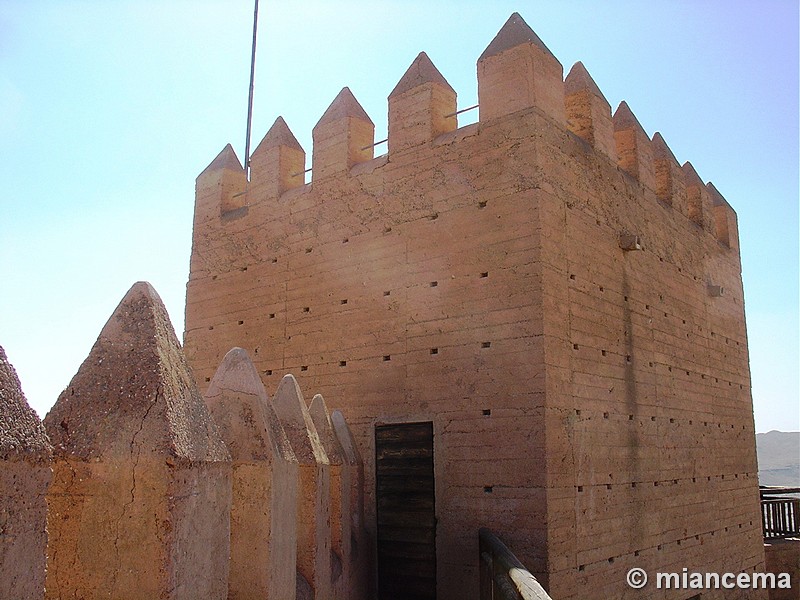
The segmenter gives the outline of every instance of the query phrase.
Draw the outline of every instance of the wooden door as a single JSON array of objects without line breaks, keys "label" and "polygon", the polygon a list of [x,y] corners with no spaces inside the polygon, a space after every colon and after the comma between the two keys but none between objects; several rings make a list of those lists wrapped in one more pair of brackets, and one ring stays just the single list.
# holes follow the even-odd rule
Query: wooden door
[{"label": "wooden door", "polygon": [[385,425],[376,427],[376,482],[378,581],[379,600],[429,600],[436,599],[435,500],[433,437],[433,424],[429,422]]}]

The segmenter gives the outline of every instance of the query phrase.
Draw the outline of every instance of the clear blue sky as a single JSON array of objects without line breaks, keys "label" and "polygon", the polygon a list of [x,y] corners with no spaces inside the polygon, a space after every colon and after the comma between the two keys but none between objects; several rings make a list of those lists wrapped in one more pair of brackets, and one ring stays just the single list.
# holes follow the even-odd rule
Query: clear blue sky
[{"label": "clear blue sky", "polygon": [[[162,295],[177,331],[182,332],[185,288],[188,272],[195,177],[229,141],[243,155],[253,0],[82,0],[0,0],[0,341],[17,370],[31,405],[43,416],[72,377],[119,300],[135,280],[149,280]],[[626,99],[649,135],[660,130],[680,162],[690,159],[704,180],[711,180],[738,212],[757,431],[800,429],[798,374],[798,8],[797,0],[527,1],[337,1],[261,0],[254,126],[255,146],[276,117],[282,114],[310,157],[312,127],[341,88],[348,84],[376,124],[376,140],[385,137],[388,94],[419,51],[425,50],[458,93],[460,108],[476,103],[475,61],[511,13],[519,11],[568,70],[575,61],[582,60],[613,106]]]}]

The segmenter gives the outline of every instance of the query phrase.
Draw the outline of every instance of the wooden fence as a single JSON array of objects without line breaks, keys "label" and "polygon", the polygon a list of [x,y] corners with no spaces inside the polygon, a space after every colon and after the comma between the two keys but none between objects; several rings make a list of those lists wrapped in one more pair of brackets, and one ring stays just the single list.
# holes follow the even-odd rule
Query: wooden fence
[{"label": "wooden fence", "polygon": [[762,526],[765,539],[784,539],[790,537],[800,537],[800,488],[781,488],[761,487],[761,498]]}]

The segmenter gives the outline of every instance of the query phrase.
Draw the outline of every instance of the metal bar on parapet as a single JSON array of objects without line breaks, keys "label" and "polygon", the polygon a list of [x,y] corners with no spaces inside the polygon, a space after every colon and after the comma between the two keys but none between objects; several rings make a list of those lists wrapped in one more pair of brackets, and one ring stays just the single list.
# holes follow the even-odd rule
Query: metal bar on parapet
[{"label": "metal bar on parapet", "polygon": [[255,0],[254,5],[253,30],[253,35],[251,53],[251,63],[249,87],[246,133],[246,139],[244,159],[244,167],[246,176],[249,180],[250,152],[251,131],[252,121],[252,114],[254,91],[254,82],[255,66],[258,18],[258,10],[259,0]]},{"label": "metal bar on parapet", "polygon": [[365,150],[369,149],[386,142],[388,141],[388,137],[384,139],[380,140],[369,145],[362,147],[361,150]]},{"label": "metal bar on parapet", "polygon": [[479,107],[479,104],[474,105],[463,109],[458,110],[452,113],[445,115],[445,118],[459,115],[459,114],[473,110]]},{"label": "metal bar on parapet", "polygon": [[291,176],[292,177],[301,176],[299,175],[304,175],[309,172],[312,171],[312,168],[308,168],[301,172],[292,173]]}]

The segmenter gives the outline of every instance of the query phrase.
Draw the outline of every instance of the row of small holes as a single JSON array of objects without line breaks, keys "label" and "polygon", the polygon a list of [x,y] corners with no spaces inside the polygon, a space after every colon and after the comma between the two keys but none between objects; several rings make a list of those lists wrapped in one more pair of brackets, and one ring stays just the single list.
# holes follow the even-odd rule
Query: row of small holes
[{"label": "row of small holes", "polygon": [[[428,217],[430,220],[434,220],[438,219],[439,215],[438,213],[433,213]],[[478,202],[478,208],[485,208],[488,203],[484,201]],[[393,230],[391,226],[386,226],[384,229],[384,233],[389,233]],[[342,244],[349,243],[350,239],[348,237],[342,239]],[[313,248],[306,248],[305,253],[312,253]],[[277,258],[273,258],[272,262],[275,263],[277,262]],[[217,278],[216,274],[213,279]],[[242,270],[246,270],[246,267],[242,269]]]},{"label": "row of small holes", "polygon": [[[491,341],[481,342],[481,348],[483,349],[487,349],[491,347]],[[431,355],[435,355],[439,354],[439,348],[432,348],[431,347],[430,352]]]},{"label": "row of small holes", "polygon": [[[430,287],[438,287],[438,281],[430,281]],[[348,305],[348,299],[340,299],[340,305]],[[481,278],[488,278],[488,272],[482,272],[480,275]],[[391,291],[384,291],[382,296],[391,296]],[[303,310],[304,313],[310,313],[310,307],[304,307]],[[269,318],[275,318],[275,314],[270,312]],[[239,321],[240,326],[244,321]],[[213,326],[209,328],[213,330]]]},{"label": "row of small holes", "polygon": [[[637,488],[639,484],[650,483],[650,482],[639,481],[637,482],[610,484],[593,484],[588,487],[597,487],[604,485],[607,490],[611,490],[613,486],[618,489],[622,486],[624,487]],[[678,485],[680,481],[689,482],[689,478],[677,478],[679,479],[665,480],[656,480],[652,482],[653,486],[657,487],[663,484],[671,483],[673,485]],[[710,482],[714,478],[720,478],[720,480],[726,480],[726,474],[722,474],[720,475],[706,477],[706,482]],[[575,490],[579,493],[583,493],[585,485],[577,485]],[[691,483],[697,483],[697,477],[691,477]],[[750,477],[750,472],[741,474],[746,478]],[[734,474],[734,479],[739,479],[740,474],[736,473]]]},{"label": "row of small holes", "polygon": [[[438,287],[438,281],[432,281],[428,284],[431,288]],[[481,278],[488,278],[490,272],[481,272],[479,276]],[[348,304],[348,299],[343,299],[339,301],[342,306]],[[383,291],[383,296],[387,297],[391,295],[391,291]],[[303,310],[304,313],[310,313],[310,307],[304,307]],[[275,318],[275,313],[270,313],[269,318]],[[240,320],[239,325],[244,324]],[[213,329],[212,325],[209,329]],[[242,270],[246,270],[246,266],[245,268]],[[216,276],[213,277],[216,278]]]},{"label": "row of small holes", "polygon": [[[575,274],[570,274],[569,279],[574,281],[576,278]],[[645,304],[645,310],[651,310],[651,304]],[[716,337],[717,333],[712,330],[710,331],[711,337]],[[623,296],[624,302],[629,302],[629,296]],[[701,334],[703,331],[703,327],[698,325],[698,330]],[[604,292],[604,286],[598,286],[600,292]],[[727,337],[725,337],[725,343],[729,344],[731,340]],[[669,314],[666,312],[664,312],[664,317],[669,319]],[[659,295],[659,300],[663,302],[663,295]],[[736,346],[740,346],[740,341],[735,341]],[[682,324],[686,325],[686,320],[682,318]],[[687,332],[687,337],[689,335]]]},{"label": "row of small holes", "polygon": [[[610,418],[610,412],[603,412],[603,418],[606,419]],[[582,412],[580,409],[576,409],[575,412],[576,416],[581,416]],[[722,423],[711,423],[712,426],[716,424],[719,429],[721,429],[723,424]],[[634,420],[634,414],[628,414],[628,420]],[[650,421],[655,422],[657,418],[656,416],[650,416]],[[669,423],[675,423],[677,419],[673,418],[669,418]],[[704,428],[709,426],[709,421],[704,421],[703,424]],[[693,420],[688,420],[688,425],[693,425]],[[730,429],[734,429],[735,425],[730,423]],[[746,429],[746,425],[742,425],[742,430]],[[725,429],[728,430],[727,426]]]},{"label": "row of small holes", "polygon": [[[699,373],[695,372],[696,374],[700,375],[701,379],[706,379],[710,377],[703,373]],[[632,359],[631,355],[626,355],[626,363],[632,363]],[[574,350],[580,350],[580,345],[574,342],[573,347]],[[607,350],[601,350],[601,356],[607,356]],[[691,376],[692,372],[693,371],[687,370],[685,372],[687,376]],[[652,368],[656,363],[652,362],[648,362],[648,366]],[[673,366],[667,366],[669,373],[673,371]],[[719,378],[714,376],[714,382],[719,384]],[[733,387],[733,382],[727,381],[729,387]],[[743,384],[738,384],[739,389],[744,389]]]},{"label": "row of small holes", "polygon": [[[438,220],[439,214],[435,212],[428,216],[429,220]],[[486,208],[487,202],[483,201],[478,203],[478,208]],[[385,226],[383,232],[388,233],[392,232],[392,226]],[[314,249],[309,247],[305,249],[305,253],[311,253]],[[342,243],[347,243],[350,241],[347,237],[342,239]],[[277,262],[277,258],[273,258],[272,262],[275,263]],[[245,266],[242,270],[248,270]],[[216,279],[216,276],[213,277]]]},{"label": "row of small holes", "polygon": [[[693,539],[700,542],[701,535],[706,535],[715,536],[716,533],[722,531],[728,532],[730,528],[727,526],[723,529],[713,530],[675,540],[674,543],[680,545],[685,541]],[[619,555],[619,556],[606,559],[608,563],[613,563],[618,558],[622,558],[628,555]],[[633,557],[639,557],[641,550],[637,550],[633,552]],[[656,547],[657,551],[662,551],[664,544],[658,544]],[[578,565],[578,571],[584,571],[586,565]],[[744,523],[739,523],[737,528],[740,529],[743,527]],[[749,525],[753,526],[753,521],[749,521]],[[596,564],[602,561],[597,561],[594,563],[589,564]],[[671,541],[666,544],[672,543]]]},{"label": "row of small holes", "polygon": [[[437,355],[439,352],[439,348],[430,348],[430,355]],[[391,355],[382,355],[382,361],[387,362],[391,361]],[[481,345],[482,348],[491,348],[491,342],[483,342]],[[347,365],[347,361],[344,360],[339,361],[339,366],[343,367]],[[307,371],[309,367],[306,365],[302,365],[300,368],[301,371]],[[272,375],[272,370],[266,370],[264,374]],[[484,411],[485,416],[486,415],[490,414],[491,411],[488,412]],[[259,349],[255,348],[255,353],[258,354]],[[210,381],[207,377],[205,381]]]}]

